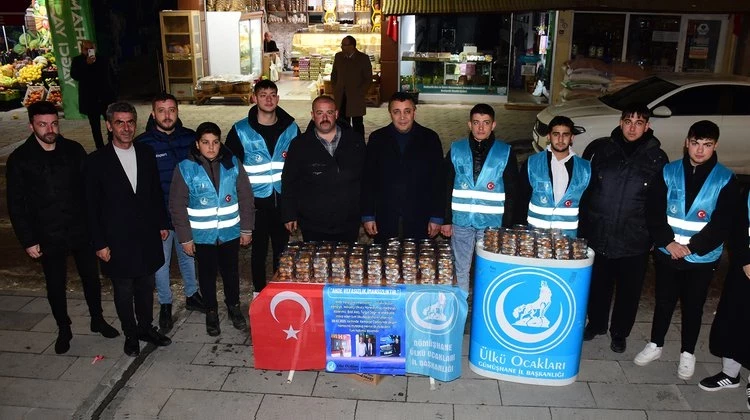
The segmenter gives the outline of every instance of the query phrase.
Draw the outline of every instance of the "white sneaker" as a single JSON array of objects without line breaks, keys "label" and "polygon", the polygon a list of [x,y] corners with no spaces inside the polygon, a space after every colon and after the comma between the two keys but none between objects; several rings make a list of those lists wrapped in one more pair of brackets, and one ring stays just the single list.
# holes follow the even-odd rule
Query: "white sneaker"
[{"label": "white sneaker", "polygon": [[662,353],[662,347],[658,347],[654,342],[649,342],[641,352],[637,354],[634,360],[634,364],[641,366],[645,366],[654,361],[660,358]]},{"label": "white sneaker", "polygon": [[695,367],[695,362],[696,360],[694,355],[690,353],[686,352],[681,352],[680,359],[678,367],[677,374],[679,378],[685,380],[689,380],[693,376]]}]

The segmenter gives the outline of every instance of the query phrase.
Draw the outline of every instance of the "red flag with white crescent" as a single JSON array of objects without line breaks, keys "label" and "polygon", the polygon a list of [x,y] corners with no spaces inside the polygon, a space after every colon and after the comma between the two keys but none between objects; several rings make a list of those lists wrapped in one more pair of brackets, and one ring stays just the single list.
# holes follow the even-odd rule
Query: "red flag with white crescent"
[{"label": "red flag with white crescent", "polygon": [[250,318],[252,342],[256,369],[279,370],[321,370],[325,368],[326,358],[325,326],[323,304],[323,284],[297,283],[271,283],[250,303]]},{"label": "red flag with white crescent", "polygon": [[388,27],[386,29],[386,33],[394,42],[398,42],[399,29],[398,22],[398,16],[389,16],[387,20]]}]

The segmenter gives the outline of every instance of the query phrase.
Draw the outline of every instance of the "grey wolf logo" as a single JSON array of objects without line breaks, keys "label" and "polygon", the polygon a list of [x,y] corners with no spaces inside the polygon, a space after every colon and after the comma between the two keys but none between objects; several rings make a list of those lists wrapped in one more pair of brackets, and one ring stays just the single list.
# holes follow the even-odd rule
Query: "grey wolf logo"
[{"label": "grey wolf logo", "polygon": [[447,320],[446,316],[444,313],[446,302],[446,295],[442,292],[438,294],[438,301],[431,305],[423,309],[422,313],[425,318],[431,320],[440,321],[442,322]]},{"label": "grey wolf logo", "polygon": [[549,320],[544,316],[552,301],[552,292],[546,281],[541,281],[539,296],[537,300],[533,302],[517,306],[513,312],[513,317],[517,320],[513,325],[530,326],[544,328],[549,327]]}]

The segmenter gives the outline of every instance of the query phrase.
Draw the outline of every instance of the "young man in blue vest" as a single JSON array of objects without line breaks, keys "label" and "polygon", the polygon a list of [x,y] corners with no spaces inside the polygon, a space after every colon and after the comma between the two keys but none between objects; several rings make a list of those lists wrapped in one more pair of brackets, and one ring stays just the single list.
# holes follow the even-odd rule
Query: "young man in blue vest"
[{"label": "young man in blue vest", "polygon": [[709,286],[723,250],[723,243],[728,236],[739,192],[735,174],[717,161],[715,150],[718,144],[719,128],[713,122],[705,120],[695,123],[690,127],[685,143],[686,153],[683,159],[669,163],[663,168],[663,176],[656,179],[646,202],[647,223],[656,248],[654,255],[656,274],[655,294],[656,298],[650,341],[634,359],[635,365],[644,366],[660,358],[664,341],[678,297],[681,302],[682,315],[680,360],[677,372],[679,379],[689,380],[694,373],[695,361],[694,351],[701,325],[703,309]]},{"label": "young man in blue vest", "polygon": [[548,137],[549,143],[547,150],[531,156],[521,168],[519,182],[518,222],[539,228],[552,229],[560,229],[568,236],[577,237],[580,199],[589,183],[591,172],[590,163],[576,155],[572,148],[574,124],[570,118],[556,115],[549,124],[550,130]]},{"label": "young man in blue vest", "polygon": [[[195,141],[195,132],[191,129],[184,127],[178,116],[178,106],[176,98],[172,95],[167,93],[161,93],[152,99],[152,110],[151,114],[153,124],[147,124],[147,130],[136,138],[136,142],[150,146],[154,151],[164,198],[165,205],[169,203],[170,187],[174,170],[180,162],[188,157],[189,152]],[[177,240],[171,220],[168,238],[162,242],[165,261],[164,265],[155,273],[155,281],[160,308],[159,317],[159,327],[164,331],[169,331],[173,326],[172,311],[172,294],[170,286],[170,269],[172,250],[174,246],[184,287],[186,310],[205,312],[205,308],[196,277],[195,262],[193,257],[185,253]]]},{"label": "young man in blue vest", "polygon": [[471,110],[468,125],[470,132],[469,137],[454,142],[446,156],[446,178],[449,201],[446,211],[445,223],[441,228],[441,233],[451,239],[456,269],[457,285],[468,293],[470,281],[469,275],[476,242],[482,238],[485,227],[512,226],[514,205],[517,198],[517,182],[518,174],[516,158],[510,147],[502,141],[495,139],[493,130],[496,126],[494,109],[486,104],[477,104]]},{"label": "young man in blue vest", "polygon": [[277,270],[279,257],[288,242],[289,236],[281,220],[280,206],[281,200],[281,175],[291,141],[301,133],[293,117],[278,106],[279,98],[277,85],[269,80],[260,80],[254,87],[253,100],[256,105],[249,110],[247,117],[235,123],[226,138],[226,145],[244,166],[253,190],[256,213],[254,236],[251,252],[251,270],[255,295],[266,286],[266,258],[268,251],[269,237],[272,245],[273,270]]}]

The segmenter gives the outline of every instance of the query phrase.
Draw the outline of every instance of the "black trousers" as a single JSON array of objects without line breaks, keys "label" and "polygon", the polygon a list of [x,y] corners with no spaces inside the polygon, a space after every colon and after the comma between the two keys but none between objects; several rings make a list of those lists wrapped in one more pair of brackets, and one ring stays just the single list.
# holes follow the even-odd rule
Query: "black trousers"
[{"label": "black trousers", "polygon": [[413,220],[407,221],[399,215],[398,217],[382,217],[376,221],[378,230],[378,234],[374,238],[374,242],[381,245],[391,238],[408,238],[420,240],[429,238],[427,230],[429,219],[418,222]]},{"label": "black trousers", "polygon": [[660,347],[664,345],[664,338],[667,332],[678,298],[681,305],[681,352],[694,353],[701,326],[703,311],[710,283],[714,276],[714,264],[701,265],[696,268],[684,269],[676,269],[674,265],[664,259],[669,257],[658,256],[654,258],[656,275],[655,292],[656,301],[651,332],[651,341]]},{"label": "black trousers", "polygon": [[[629,336],[636,317],[648,260],[648,253],[623,258],[611,259],[597,253],[593,264],[587,313],[589,325],[596,331],[606,331],[608,324],[611,336],[624,338]],[[609,322],[609,314],[613,293],[615,297],[611,317],[611,322]]]},{"label": "black trousers", "polygon": [[82,282],[84,295],[91,318],[102,318],[101,286],[95,253],[88,245],[68,251],[54,252],[43,251],[41,262],[46,281],[47,297],[54,318],[58,326],[67,326],[71,324],[67,309],[66,291],[67,279],[67,261],[68,255],[72,255]]},{"label": "black trousers", "polygon": [[339,119],[344,121],[352,127],[354,131],[360,134],[364,137],[364,129],[363,116],[350,116],[346,114],[346,103],[347,99],[345,94],[342,99],[342,104],[338,114],[340,114]]},{"label": "black trousers", "polygon": [[[100,149],[104,147],[104,143],[103,138],[101,132],[101,117],[105,117],[104,118],[106,122],[106,113],[107,105],[105,104],[95,111],[90,111],[87,115],[92,132],[92,134],[96,148]],[[112,133],[107,129],[107,139],[109,143],[112,139]]]},{"label": "black trousers", "polygon": [[151,328],[153,320],[153,308],[155,281],[155,277],[153,273],[145,276],[130,278],[112,278],[115,308],[121,323],[122,330],[126,337],[135,337],[139,331],[144,332]]},{"label": "black trousers", "polygon": [[225,297],[225,302],[228,306],[239,304],[239,261],[239,238],[217,245],[196,244],[196,252],[195,257],[198,263],[198,273],[199,285],[204,302],[207,309],[217,309],[216,286],[217,272],[221,273]]},{"label": "black trousers", "polygon": [[307,229],[302,229],[302,234],[304,242],[317,241],[336,242],[353,243],[357,241],[359,234],[359,223],[343,232],[337,233],[328,233],[315,231]]},{"label": "black trousers", "polygon": [[279,261],[279,256],[286,247],[289,240],[289,233],[281,221],[279,209],[271,209],[257,208],[255,216],[255,229],[253,232],[253,238],[251,252],[251,271],[254,289],[255,292],[259,292],[265,287],[267,282],[266,265],[266,259],[268,252],[269,238],[272,245],[272,264],[274,272],[278,267]]}]

